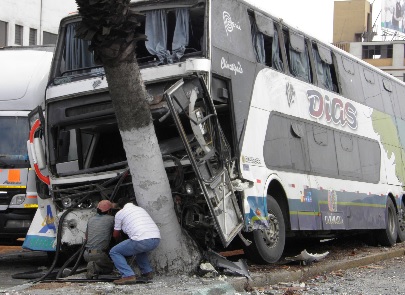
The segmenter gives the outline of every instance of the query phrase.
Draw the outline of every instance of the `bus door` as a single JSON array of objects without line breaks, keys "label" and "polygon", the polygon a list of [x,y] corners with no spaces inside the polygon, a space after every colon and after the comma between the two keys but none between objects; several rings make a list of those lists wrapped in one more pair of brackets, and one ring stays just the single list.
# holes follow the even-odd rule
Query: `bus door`
[{"label": "bus door", "polygon": [[180,135],[191,164],[198,180],[201,189],[214,220],[216,229],[224,246],[228,246],[235,236],[239,233],[243,226],[243,218],[231,182],[230,173],[231,151],[220,126],[217,117],[215,107],[203,80],[200,78],[195,77],[188,80],[180,80],[170,87],[165,93],[165,98],[174,121]]}]

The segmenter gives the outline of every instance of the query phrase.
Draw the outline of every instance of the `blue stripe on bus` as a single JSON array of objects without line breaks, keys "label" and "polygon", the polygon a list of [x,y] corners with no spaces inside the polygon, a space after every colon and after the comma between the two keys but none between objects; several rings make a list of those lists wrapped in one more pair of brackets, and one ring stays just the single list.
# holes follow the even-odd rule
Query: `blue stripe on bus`
[{"label": "blue stripe on bus", "polygon": [[22,248],[31,250],[36,251],[55,251],[55,241],[56,237],[50,237],[34,235],[27,235],[22,246]]}]

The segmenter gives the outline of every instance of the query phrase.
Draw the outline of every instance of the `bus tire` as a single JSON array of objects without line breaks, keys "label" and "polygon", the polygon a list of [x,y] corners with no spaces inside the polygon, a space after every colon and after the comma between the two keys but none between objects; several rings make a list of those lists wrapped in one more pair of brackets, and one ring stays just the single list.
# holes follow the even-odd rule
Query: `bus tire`
[{"label": "bus tire", "polygon": [[377,232],[377,238],[380,245],[385,246],[391,247],[392,246],[396,243],[398,235],[398,218],[395,207],[390,197],[387,198],[386,211],[386,225],[385,229],[379,230]]},{"label": "bus tire", "polygon": [[397,242],[400,243],[405,241],[405,207],[404,200],[401,201],[401,203],[398,218],[398,233]]},{"label": "bus tire", "polygon": [[269,195],[267,197],[267,208],[269,215],[269,229],[263,230],[253,230],[253,243],[247,248],[248,256],[253,262],[260,263],[275,263],[279,261],[284,251],[286,234],[284,218],[283,214],[279,205],[275,199]]}]

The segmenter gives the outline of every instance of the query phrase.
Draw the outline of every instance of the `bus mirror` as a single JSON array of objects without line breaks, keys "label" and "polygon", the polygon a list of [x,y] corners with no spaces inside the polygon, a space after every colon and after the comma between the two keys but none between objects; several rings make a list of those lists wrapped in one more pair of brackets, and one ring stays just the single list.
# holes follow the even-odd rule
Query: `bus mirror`
[{"label": "bus mirror", "polygon": [[28,140],[27,143],[28,159],[29,157],[30,167],[33,168],[34,168],[33,159],[33,157],[31,147],[30,140]]},{"label": "bus mirror", "polygon": [[38,167],[40,170],[45,168],[46,166],[45,156],[43,148],[42,141],[40,138],[34,138],[34,150],[38,166]]}]

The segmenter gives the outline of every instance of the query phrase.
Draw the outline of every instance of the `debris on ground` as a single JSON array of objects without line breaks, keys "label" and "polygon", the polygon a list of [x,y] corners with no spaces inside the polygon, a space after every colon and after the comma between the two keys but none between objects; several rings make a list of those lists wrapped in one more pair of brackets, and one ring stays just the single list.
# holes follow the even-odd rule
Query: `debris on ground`
[{"label": "debris on ground", "polygon": [[210,263],[216,268],[222,269],[226,272],[235,275],[240,275],[244,276],[250,280],[252,280],[249,273],[247,264],[245,260],[244,259],[240,259],[236,262],[231,261],[227,259],[219,254],[211,250],[210,250],[205,253],[205,255]]},{"label": "debris on ground", "polygon": [[305,249],[298,255],[291,257],[286,257],[285,260],[290,261],[299,261],[304,265],[310,264],[310,263],[318,261],[326,257],[329,253],[328,251],[324,253],[320,254],[316,254],[308,253],[306,249]]}]

